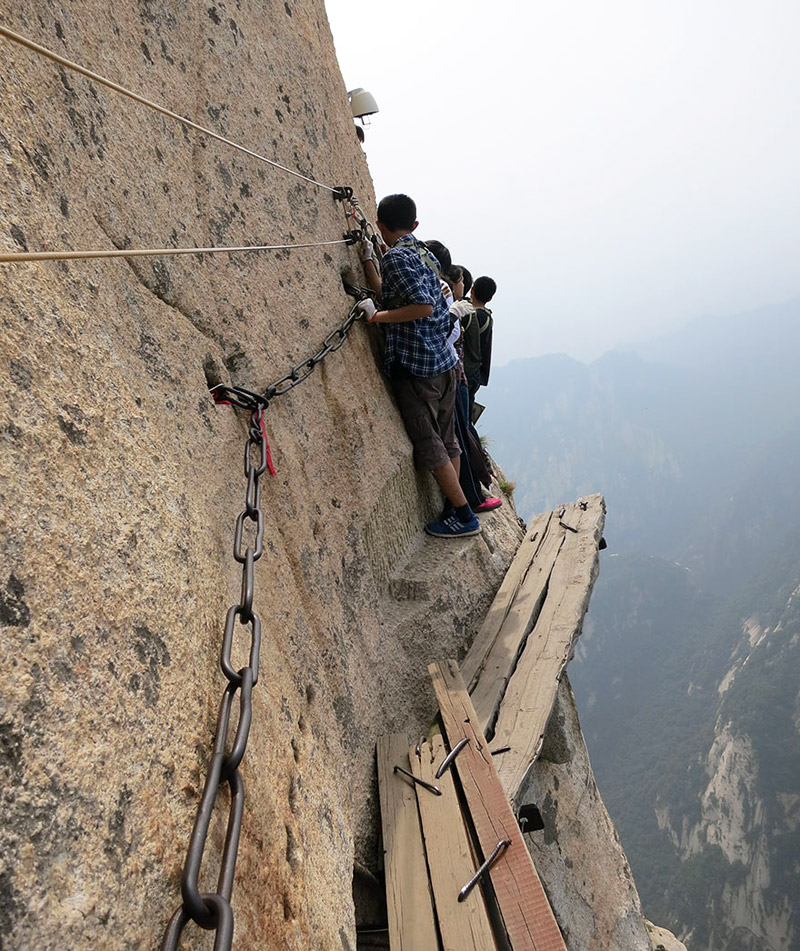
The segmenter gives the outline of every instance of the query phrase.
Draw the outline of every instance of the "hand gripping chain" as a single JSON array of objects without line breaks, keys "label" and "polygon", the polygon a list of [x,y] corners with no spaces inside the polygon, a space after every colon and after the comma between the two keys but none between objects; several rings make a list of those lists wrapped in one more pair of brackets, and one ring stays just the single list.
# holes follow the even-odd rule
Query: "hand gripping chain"
[{"label": "hand gripping chain", "polygon": [[[253,610],[254,564],[263,555],[264,517],[260,505],[260,478],[267,469],[267,450],[263,419],[264,406],[258,403],[251,408],[250,427],[244,455],[244,471],[247,482],[245,508],[236,521],[234,548],[234,558],[242,567],[241,601],[229,609],[226,619],[220,661],[221,669],[228,681],[219,708],[213,753],[191,836],[181,880],[182,904],[172,917],[162,942],[162,951],[176,951],[184,928],[191,919],[203,929],[216,931],[214,951],[230,951],[234,925],[231,897],[244,805],[244,786],[238,770],[246,748],[252,717],[252,690],[258,680],[261,622]],[[200,893],[198,881],[214,806],[222,783],[227,783],[230,791],[229,816],[216,893]],[[250,646],[248,664],[237,671],[232,666],[231,655],[237,619],[242,627],[249,627]],[[232,708],[237,694],[239,701],[238,725],[228,753],[226,752]],[[245,543],[243,537],[246,520],[255,524],[255,543]]]}]

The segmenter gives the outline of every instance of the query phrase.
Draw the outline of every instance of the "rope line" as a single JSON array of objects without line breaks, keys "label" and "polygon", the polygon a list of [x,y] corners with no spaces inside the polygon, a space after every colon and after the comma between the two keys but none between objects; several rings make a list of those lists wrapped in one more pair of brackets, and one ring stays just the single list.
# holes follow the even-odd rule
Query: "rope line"
[{"label": "rope line", "polygon": [[322,247],[353,243],[351,238],[321,242],[278,245],[245,246],[233,247],[136,249],[31,252],[0,252],[0,263],[16,263],[36,261],[134,257],[168,255],[230,253],[260,251],[272,251]]},{"label": "rope line", "polygon": [[338,189],[315,180],[297,171],[282,165],[176,113],[76,63],[71,61],[23,36],[0,25],[0,35],[20,45],[86,77],[189,127],[261,161],[318,187],[334,192]]}]

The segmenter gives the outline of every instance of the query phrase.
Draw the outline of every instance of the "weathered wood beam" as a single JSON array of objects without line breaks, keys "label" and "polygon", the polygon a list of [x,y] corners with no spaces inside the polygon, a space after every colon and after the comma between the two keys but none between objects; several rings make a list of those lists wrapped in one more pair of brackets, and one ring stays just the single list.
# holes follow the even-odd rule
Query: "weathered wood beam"
[{"label": "weathered wood beam", "polygon": [[420,745],[418,756],[414,746],[408,751],[414,775],[441,788],[442,796],[436,797],[422,787],[417,787],[417,799],[437,917],[444,951],[495,951],[496,945],[481,888],[474,888],[463,902],[458,901],[459,890],[473,877],[476,868],[452,773],[449,768],[438,780],[435,775],[447,755],[443,739],[440,735]]},{"label": "weathered wood beam", "polygon": [[461,665],[462,675],[470,690],[482,670],[510,610],[517,592],[525,577],[547,533],[552,513],[545,513],[535,517],[517,551],[479,631]]},{"label": "weathered wood beam", "polygon": [[379,738],[377,745],[377,760],[383,840],[389,934],[392,951],[439,951],[439,947],[414,785],[412,781],[395,771],[395,765],[410,771],[407,736],[402,733]]},{"label": "weathered wood beam", "polygon": [[[528,637],[536,622],[549,589],[551,574],[563,548],[572,544],[574,536],[561,525],[556,513],[549,513],[543,530],[533,551],[533,555],[514,594],[488,653],[484,658],[475,676],[476,681],[471,691],[472,701],[486,730],[493,725],[507,685]],[[570,508],[568,517],[574,520],[574,514]]]},{"label": "weathered wood beam", "polygon": [[430,665],[429,670],[451,749],[465,736],[469,741],[456,760],[456,767],[484,858],[488,857],[501,841],[510,843],[489,873],[510,943],[515,951],[566,951],[566,946],[510,805],[497,777],[481,726],[456,662],[452,660]]},{"label": "weathered wood beam", "polygon": [[598,552],[604,525],[605,509],[602,497],[596,494],[567,509],[561,521],[570,526],[551,573],[547,593],[533,629],[528,636],[504,692],[495,723],[492,744],[493,749],[512,748],[497,757],[496,767],[501,784],[513,806],[526,775],[540,753],[546,727],[554,705],[558,685],[580,634],[599,566]]}]

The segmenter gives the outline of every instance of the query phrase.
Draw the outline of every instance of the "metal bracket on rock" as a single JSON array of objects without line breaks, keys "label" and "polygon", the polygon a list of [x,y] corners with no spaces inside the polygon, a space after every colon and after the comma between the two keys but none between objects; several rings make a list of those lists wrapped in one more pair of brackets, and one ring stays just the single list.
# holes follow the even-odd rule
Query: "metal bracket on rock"
[{"label": "metal bracket on rock", "polygon": [[269,406],[269,399],[263,395],[258,394],[241,387],[222,384],[218,384],[208,389],[216,405],[232,405],[252,411],[260,406],[265,409]]}]

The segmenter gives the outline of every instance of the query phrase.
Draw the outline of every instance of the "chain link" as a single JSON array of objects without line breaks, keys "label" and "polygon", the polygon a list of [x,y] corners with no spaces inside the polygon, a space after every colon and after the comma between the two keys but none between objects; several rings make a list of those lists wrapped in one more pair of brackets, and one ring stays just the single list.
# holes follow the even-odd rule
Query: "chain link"
[{"label": "chain link", "polygon": [[[162,951],[176,951],[185,926],[192,920],[203,929],[216,931],[214,951],[230,951],[233,937],[234,921],[231,900],[244,805],[244,785],[238,770],[246,749],[252,720],[252,691],[258,680],[261,633],[261,621],[253,609],[254,583],[254,565],[264,552],[264,517],[261,509],[259,480],[267,468],[267,448],[263,420],[264,404],[257,403],[248,407],[251,411],[250,425],[244,456],[244,472],[247,482],[244,511],[236,519],[233,552],[235,560],[242,565],[241,600],[229,609],[226,618],[219,665],[228,682],[219,707],[213,752],[190,840],[181,880],[182,904],[171,918],[162,943]],[[200,893],[199,877],[214,807],[224,782],[229,786],[229,812],[226,836],[222,852],[216,893]],[[247,665],[236,671],[231,658],[238,620],[240,627],[249,627],[249,656]],[[229,744],[231,713],[238,695],[238,721],[233,739]],[[244,521],[255,523],[255,542],[244,543]]]},{"label": "chain link", "polygon": [[341,326],[332,331],[325,339],[322,346],[316,354],[293,367],[288,373],[268,386],[264,392],[264,397],[269,401],[288,392],[308,378],[319,364],[331,353],[337,351],[344,343],[354,323],[363,317],[363,314],[355,303]]},{"label": "chain link", "polygon": [[[295,366],[286,374],[272,383],[260,394],[241,387],[222,384],[212,387],[210,391],[217,404],[229,403],[250,410],[257,406],[266,408],[273,399],[284,395],[306,380],[329,354],[338,350],[343,346],[353,325],[363,317],[363,312],[357,307],[359,302],[370,296],[371,292],[366,289],[348,286],[347,292],[358,299],[341,325],[326,336],[320,349],[311,357],[304,360]],[[241,517],[243,523],[245,517],[252,518],[251,489],[248,485],[248,503],[246,511]],[[240,542],[236,542],[237,559],[240,552]],[[261,473],[266,462],[265,455],[261,461]],[[246,460],[246,473],[249,477],[249,462]],[[245,452],[249,454],[251,450],[249,442]],[[240,529],[237,524],[237,534]]]},{"label": "chain link", "polygon": [[[216,403],[231,403],[251,412],[248,436],[244,451],[244,474],[247,481],[244,510],[237,517],[234,530],[233,557],[242,566],[241,599],[227,611],[220,655],[220,669],[228,681],[221,700],[217,721],[213,753],[193,828],[181,879],[182,903],[169,922],[160,951],[176,951],[184,929],[191,920],[203,929],[216,931],[214,951],[230,951],[233,937],[234,921],[231,900],[244,805],[244,787],[238,769],[245,752],[252,721],[252,691],[258,681],[262,623],[253,609],[254,589],[254,565],[264,553],[265,520],[260,504],[261,494],[259,480],[268,467],[269,456],[263,414],[272,399],[283,395],[308,378],[327,355],[343,347],[353,324],[364,315],[355,304],[341,326],[329,334],[316,354],[299,364],[260,394],[235,386],[218,385],[211,390]],[[229,816],[216,893],[200,893],[199,877],[215,802],[224,783],[229,785]],[[238,626],[249,627],[249,663],[237,671],[231,659],[238,621]],[[235,734],[227,752],[231,714],[237,694],[239,715]],[[369,293],[361,288],[348,288],[349,292],[362,301]],[[245,525],[252,522],[254,540],[245,541]]]}]

